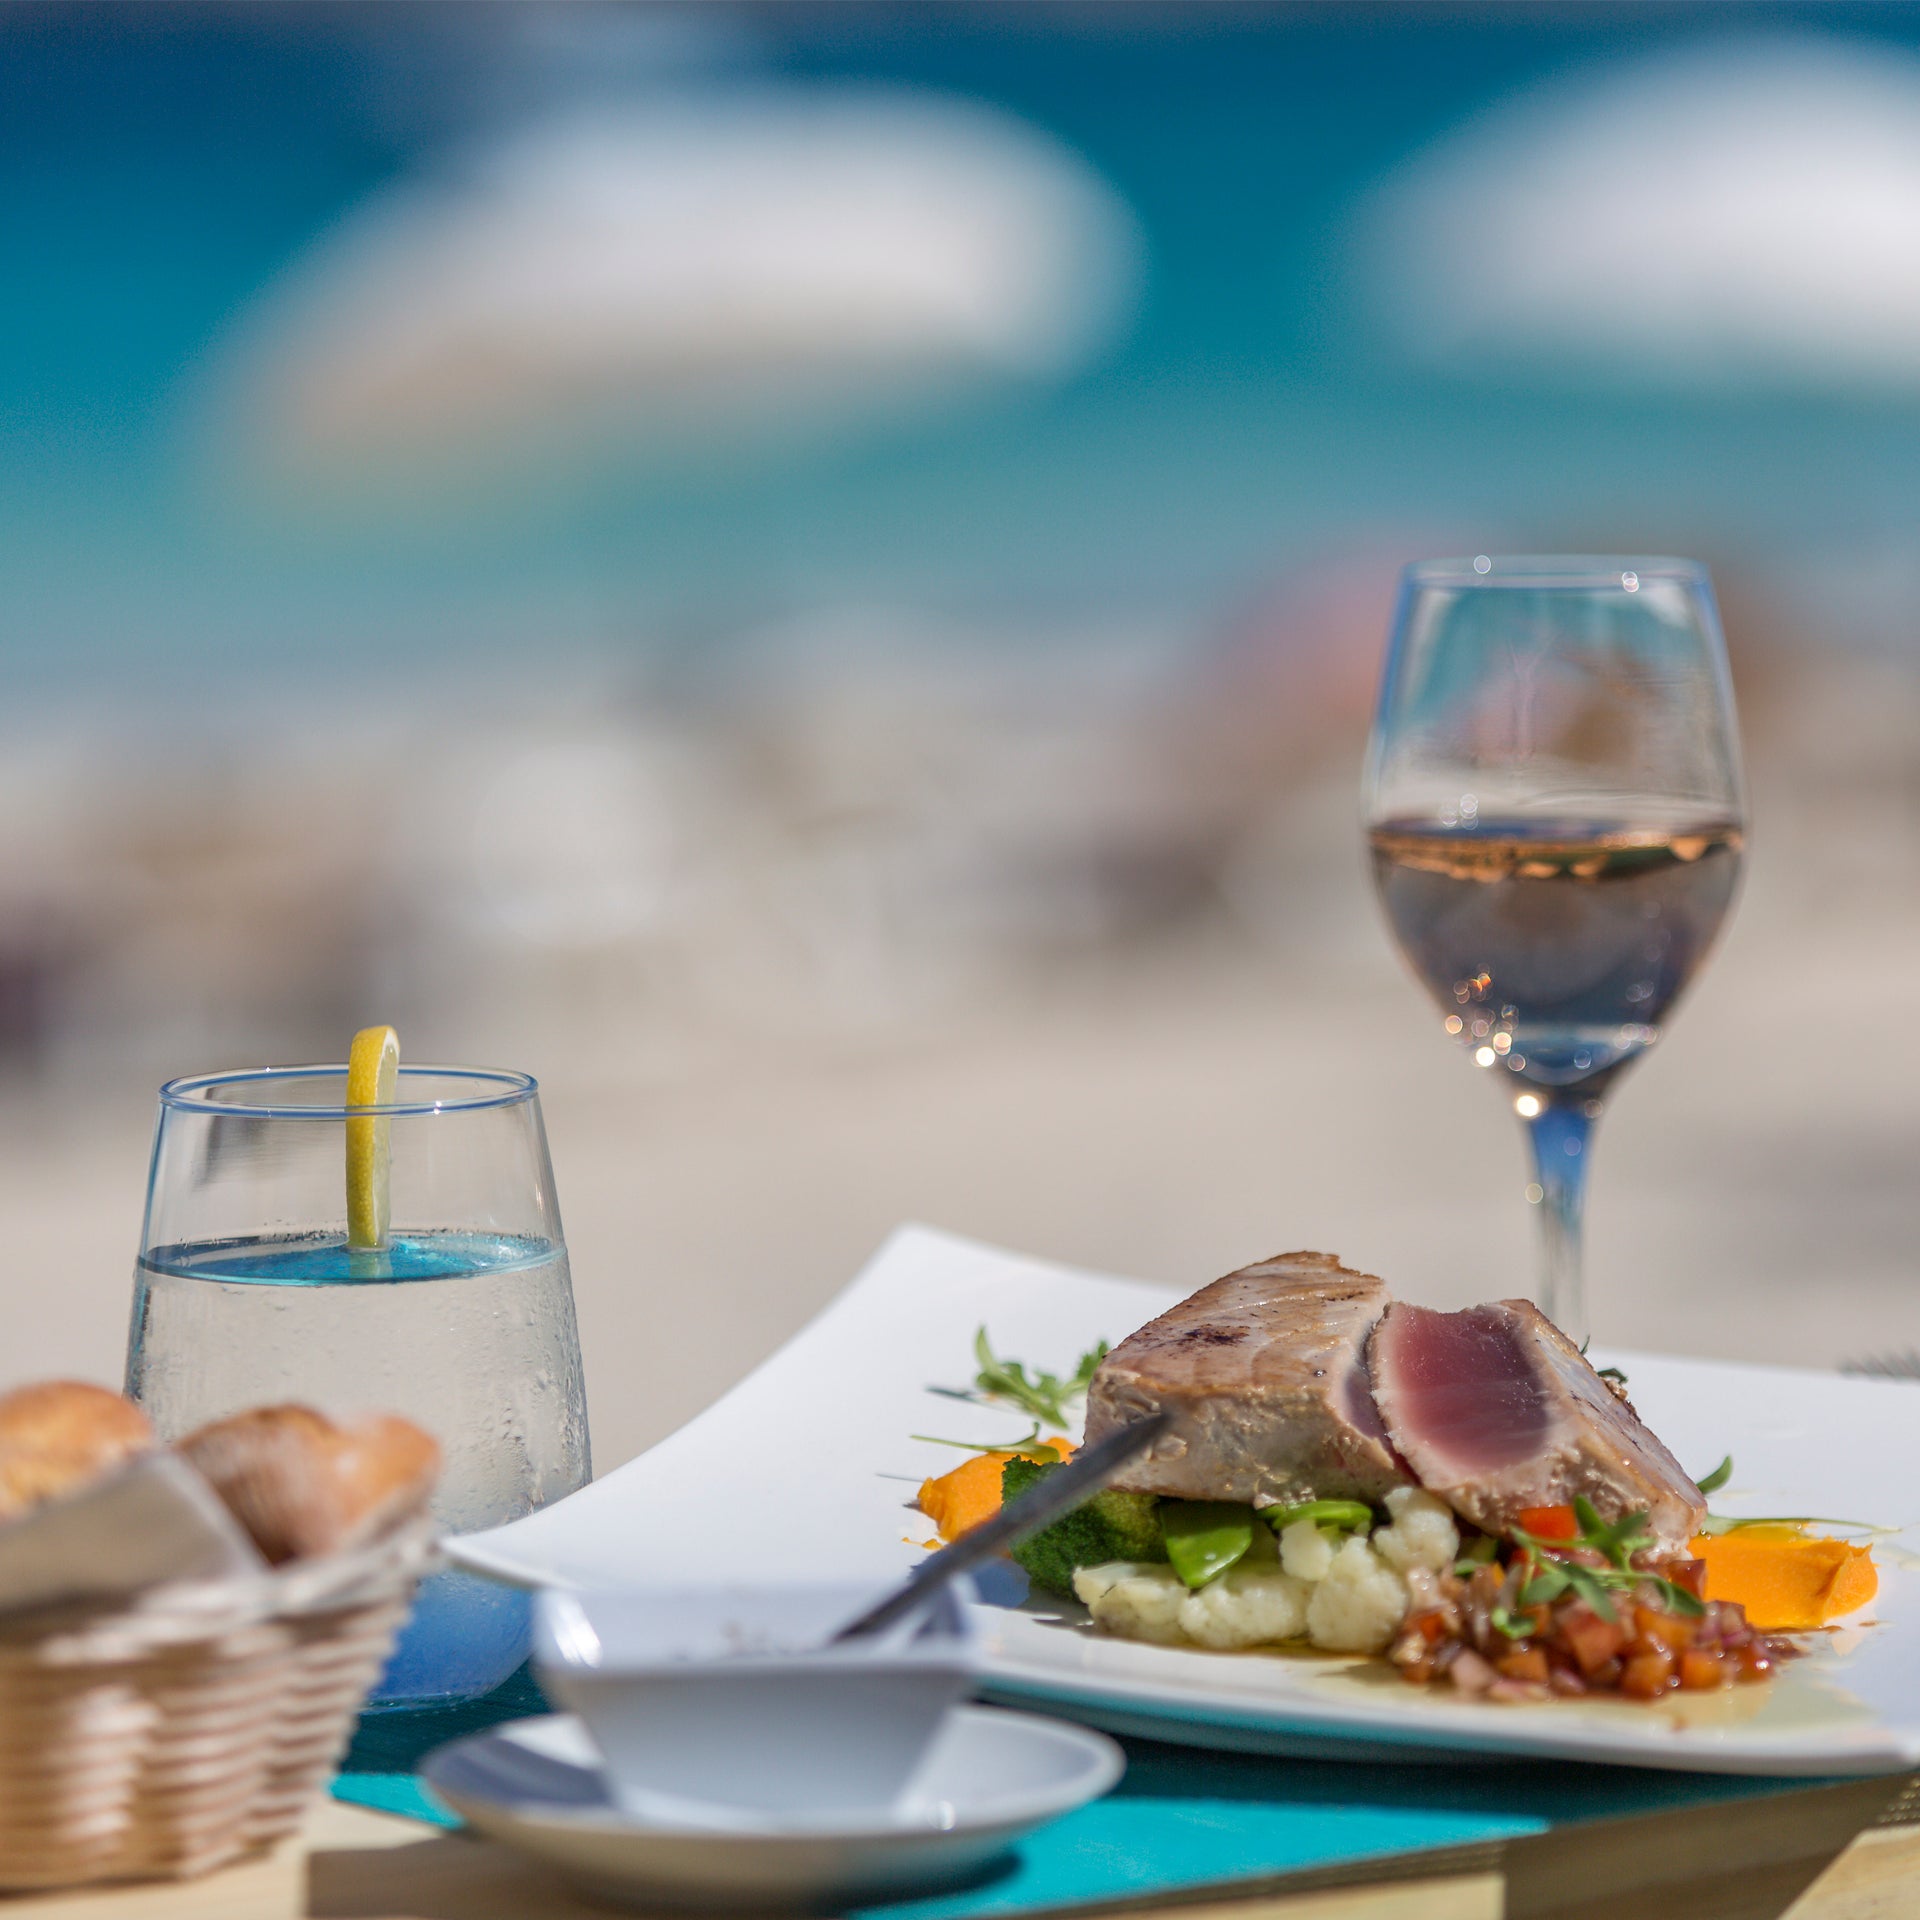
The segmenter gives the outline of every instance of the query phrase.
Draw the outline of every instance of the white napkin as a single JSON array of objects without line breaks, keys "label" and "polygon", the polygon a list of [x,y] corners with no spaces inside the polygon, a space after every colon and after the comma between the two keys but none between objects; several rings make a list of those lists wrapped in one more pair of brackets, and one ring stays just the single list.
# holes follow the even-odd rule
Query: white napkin
[{"label": "white napkin", "polygon": [[117,1472],[0,1528],[0,1616],[63,1601],[123,1599],[166,1582],[210,1580],[265,1571],[263,1558],[204,1478],[172,1453],[157,1451],[141,1455]]}]

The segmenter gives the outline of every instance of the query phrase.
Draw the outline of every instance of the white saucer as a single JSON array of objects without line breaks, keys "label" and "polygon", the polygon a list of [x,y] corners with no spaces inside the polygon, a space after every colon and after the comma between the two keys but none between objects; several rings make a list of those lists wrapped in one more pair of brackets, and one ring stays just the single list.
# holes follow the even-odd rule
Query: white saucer
[{"label": "white saucer", "polygon": [[823,1907],[959,1883],[983,1873],[1024,1833],[1101,1795],[1120,1779],[1125,1761],[1115,1742],[1082,1727],[1014,1711],[968,1706],[951,1710],[922,1766],[912,1800],[894,1820],[847,1830],[733,1827],[725,1833],[646,1822],[618,1808],[607,1793],[597,1753],[576,1718],[555,1716],[512,1722],[441,1748],[420,1769],[433,1790],[477,1829],[546,1861],[590,1894],[631,1905]]}]

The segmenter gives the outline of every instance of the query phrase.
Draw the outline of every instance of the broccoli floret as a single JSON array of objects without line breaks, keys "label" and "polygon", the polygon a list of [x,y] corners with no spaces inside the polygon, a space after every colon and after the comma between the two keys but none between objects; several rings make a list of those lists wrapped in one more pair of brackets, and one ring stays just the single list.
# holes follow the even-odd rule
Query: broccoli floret
[{"label": "broccoli floret", "polygon": [[[1168,1558],[1158,1513],[1158,1496],[1103,1489],[1040,1532],[1009,1550],[1036,1586],[1062,1597],[1073,1598],[1072,1577],[1076,1568],[1113,1562],[1164,1562]],[[1002,1499],[1010,1501],[1063,1464],[1016,1457],[1007,1462],[1002,1472]]]}]

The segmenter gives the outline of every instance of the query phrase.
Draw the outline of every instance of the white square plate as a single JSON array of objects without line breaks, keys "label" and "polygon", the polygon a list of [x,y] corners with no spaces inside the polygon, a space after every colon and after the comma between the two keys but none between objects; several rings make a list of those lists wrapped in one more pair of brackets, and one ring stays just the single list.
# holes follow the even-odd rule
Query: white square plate
[{"label": "white square plate", "polygon": [[[902,1228],[822,1315],[710,1409],[654,1449],[565,1500],[511,1525],[448,1543],[454,1558],[515,1583],[605,1587],[774,1581],[890,1584],[922,1558],[932,1525],[909,1505],[921,1478],[947,1470],[961,1457],[912,1433],[979,1441],[1020,1436],[1027,1425],[1009,1410],[967,1404],[929,1391],[968,1385],[974,1330],[985,1324],[999,1352],[1064,1372],[1095,1339],[1118,1340],[1178,1298],[1172,1291],[1057,1266],[919,1227]],[[1130,1643],[1090,1633],[1078,1608],[1049,1601],[981,1609],[986,1692],[1103,1726],[1193,1744],[1347,1758],[1536,1755],[1705,1771],[1817,1776],[1894,1770],[1920,1764],[1920,1545],[1905,1531],[1876,1540],[1879,1598],[1768,1684],[1646,1705],[1601,1699],[1503,1707],[1404,1684],[1384,1663],[1281,1653],[1226,1655]],[[1619,1352],[1638,1410],[1681,1460],[1700,1474],[1731,1452],[1737,1472],[1715,1507],[1731,1514],[1830,1514],[1908,1530],[1920,1516],[1920,1385]]]}]

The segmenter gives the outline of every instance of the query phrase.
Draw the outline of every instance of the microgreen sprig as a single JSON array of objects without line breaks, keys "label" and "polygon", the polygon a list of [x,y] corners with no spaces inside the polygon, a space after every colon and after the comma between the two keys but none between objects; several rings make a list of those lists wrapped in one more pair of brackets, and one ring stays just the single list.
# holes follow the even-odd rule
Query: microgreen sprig
[{"label": "microgreen sprig", "polygon": [[1071,1408],[1083,1399],[1094,1374],[1110,1348],[1101,1340],[1081,1356],[1072,1375],[1063,1378],[1043,1369],[1029,1375],[1022,1361],[1001,1359],[992,1350],[984,1324],[977,1331],[973,1349],[978,1367],[973,1386],[978,1396],[1010,1401],[1036,1420],[1063,1431],[1071,1424]]},{"label": "microgreen sprig", "polygon": [[1028,1433],[1012,1441],[970,1442],[917,1433],[908,1436],[915,1440],[980,1453],[1004,1452],[1015,1453],[1038,1442],[1041,1434],[1041,1425],[1036,1421]]},{"label": "microgreen sprig", "polygon": [[1647,1509],[1632,1513],[1610,1524],[1603,1522],[1590,1500],[1585,1495],[1575,1494],[1572,1504],[1579,1531],[1576,1543],[1600,1551],[1617,1570],[1629,1570],[1632,1554],[1654,1545],[1653,1536],[1644,1530],[1649,1517]]},{"label": "microgreen sprig", "polygon": [[1515,1616],[1506,1606],[1497,1604],[1490,1609],[1489,1620],[1494,1629],[1510,1639],[1521,1639],[1531,1637],[1536,1629],[1536,1622],[1528,1615]]},{"label": "microgreen sprig", "polygon": [[1481,1533],[1468,1543],[1454,1566],[1455,1576],[1468,1579],[1479,1567],[1494,1563],[1498,1557],[1499,1541],[1494,1535]]},{"label": "microgreen sprig", "polygon": [[[1522,1608],[1551,1603],[1571,1591],[1607,1621],[1618,1622],[1613,1594],[1630,1594],[1650,1585],[1670,1611],[1693,1616],[1704,1615],[1704,1604],[1688,1590],[1663,1577],[1633,1568],[1632,1556],[1654,1544],[1653,1536],[1644,1530],[1650,1514],[1644,1509],[1604,1523],[1588,1498],[1576,1494],[1572,1503],[1579,1532],[1570,1541],[1548,1542],[1516,1527],[1514,1537],[1527,1552],[1533,1571],[1517,1597]],[[1560,1557],[1555,1550],[1586,1549],[1600,1555],[1607,1564],[1598,1568]]]},{"label": "microgreen sprig", "polygon": [[1730,1481],[1733,1471],[1732,1455],[1728,1454],[1709,1474],[1700,1478],[1696,1483],[1701,1495],[1710,1495],[1720,1490]]},{"label": "microgreen sprig", "polygon": [[[1873,1534],[1899,1532],[1899,1528],[1861,1521],[1823,1516],[1744,1516],[1734,1517],[1709,1514],[1698,1530],[1703,1534],[1716,1537],[1750,1527],[1824,1525]],[[1727,1485],[1733,1475],[1733,1460],[1729,1454],[1712,1471],[1696,1483],[1704,1496],[1716,1493]]]},{"label": "microgreen sprig", "polygon": [[[1618,1366],[1609,1366],[1596,1369],[1597,1377],[1610,1382],[1622,1395],[1626,1391],[1628,1383],[1627,1374]],[[1583,1358],[1587,1357],[1590,1339],[1581,1341],[1579,1352]]]}]

